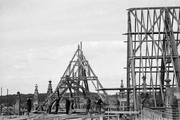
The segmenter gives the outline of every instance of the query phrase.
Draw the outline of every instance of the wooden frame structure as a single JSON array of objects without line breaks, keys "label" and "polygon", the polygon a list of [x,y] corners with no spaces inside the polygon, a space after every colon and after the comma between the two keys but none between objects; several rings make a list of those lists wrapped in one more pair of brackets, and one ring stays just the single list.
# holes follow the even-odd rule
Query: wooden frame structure
[{"label": "wooden frame structure", "polygon": [[[63,98],[65,94],[63,93],[69,93],[69,99],[74,99],[76,106],[76,108],[80,108],[80,98],[84,98],[86,97],[92,99],[97,100],[100,98],[106,103],[108,103],[108,95],[105,90],[101,91],[98,91],[98,89],[102,89],[103,87],[99,81],[98,78],[93,71],[89,63],[83,54],[82,47],[82,42],[79,46],[78,44],[78,48],[75,53],[68,66],[60,80],[56,88],[52,94],[51,93],[50,98],[54,101],[57,96],[61,98]],[[96,91],[96,94],[92,94],[95,93]],[[93,89],[91,88],[94,88],[94,91]],[[93,90],[93,92],[91,91]]]},{"label": "wooden frame structure", "polygon": [[[177,87],[178,90],[180,86],[180,58],[179,54],[180,50],[180,7],[152,7],[148,8],[133,8],[127,9],[128,23],[127,33],[123,35],[127,35],[127,89],[127,101],[128,107],[130,104],[130,94],[133,93],[134,110],[138,109],[138,95],[143,92],[151,92],[154,99],[153,103],[154,107],[160,107],[164,106],[164,90],[166,86]],[[158,100],[160,104],[158,104]]]}]

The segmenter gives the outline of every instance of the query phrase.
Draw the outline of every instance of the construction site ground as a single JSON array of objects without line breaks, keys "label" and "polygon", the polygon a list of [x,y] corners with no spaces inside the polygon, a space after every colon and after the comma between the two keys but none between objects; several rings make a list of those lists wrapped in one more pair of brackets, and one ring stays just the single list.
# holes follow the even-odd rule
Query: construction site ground
[{"label": "construction site ground", "polygon": [[[29,115],[21,115],[17,116],[19,115],[5,116],[0,116],[0,120],[104,120],[109,119],[103,114],[90,114],[92,115],[88,114],[73,114],[69,115],[65,114],[30,114],[32,115],[27,116]],[[111,120],[114,120],[115,118],[116,117],[112,117]]]}]

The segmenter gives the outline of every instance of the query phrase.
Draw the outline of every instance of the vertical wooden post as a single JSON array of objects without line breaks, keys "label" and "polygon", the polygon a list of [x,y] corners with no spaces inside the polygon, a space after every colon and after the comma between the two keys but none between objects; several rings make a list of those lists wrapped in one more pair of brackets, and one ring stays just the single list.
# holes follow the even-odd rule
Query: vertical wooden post
[{"label": "vertical wooden post", "polygon": [[[130,88],[130,56],[129,51],[130,47],[129,43],[130,37],[129,35],[130,35],[129,31],[130,33],[130,21],[131,23],[130,18],[130,12],[128,12],[128,24],[127,22],[128,26],[128,32],[127,30],[128,34],[129,34],[127,39],[128,39],[127,42],[127,88]],[[127,109],[129,110],[130,102],[130,90],[127,90],[127,107],[128,105]]]}]

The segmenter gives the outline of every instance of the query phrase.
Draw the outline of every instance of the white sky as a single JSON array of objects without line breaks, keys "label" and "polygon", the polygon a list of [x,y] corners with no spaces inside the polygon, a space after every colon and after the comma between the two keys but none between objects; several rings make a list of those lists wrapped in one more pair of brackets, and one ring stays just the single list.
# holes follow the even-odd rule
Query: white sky
[{"label": "white sky", "polygon": [[121,79],[126,79],[126,70],[122,68],[126,66],[126,44],[122,42],[127,38],[121,34],[127,32],[127,13],[126,9],[133,7],[145,7],[149,6],[153,7],[164,6],[180,6],[180,0],[0,0],[0,85],[3,89],[3,95],[5,95],[8,87],[10,94],[14,94],[18,91],[25,94],[34,92],[35,84],[38,84],[38,89],[40,93],[46,93],[49,79],[53,80],[51,81],[54,89],[58,83],[74,53],[77,48],[77,44],[81,42],[83,43],[83,51],[86,58],[89,62],[93,70],[98,77],[103,87],[119,87]]}]

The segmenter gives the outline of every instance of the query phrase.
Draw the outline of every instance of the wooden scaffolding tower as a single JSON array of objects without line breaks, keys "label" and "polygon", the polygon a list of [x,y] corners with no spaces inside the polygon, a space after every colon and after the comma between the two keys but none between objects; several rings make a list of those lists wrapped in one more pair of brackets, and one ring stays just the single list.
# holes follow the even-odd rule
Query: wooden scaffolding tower
[{"label": "wooden scaffolding tower", "polygon": [[139,8],[133,8],[127,9],[128,23],[127,33],[124,34],[127,35],[127,88],[132,88],[127,90],[127,102],[129,107],[131,103],[130,100],[130,95],[133,95],[133,109],[137,110],[139,105],[138,102],[138,97],[142,92],[146,92],[150,93],[153,97],[153,107],[161,107],[165,106],[164,96],[166,87],[168,86],[176,88],[180,96],[179,88],[180,90],[180,55],[179,57],[180,49],[180,6],[176,7],[161,7]]}]

